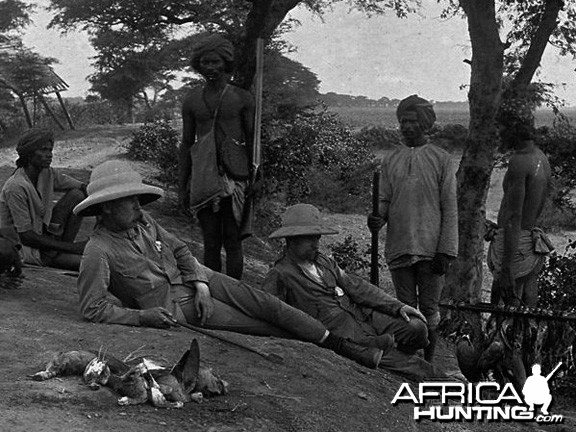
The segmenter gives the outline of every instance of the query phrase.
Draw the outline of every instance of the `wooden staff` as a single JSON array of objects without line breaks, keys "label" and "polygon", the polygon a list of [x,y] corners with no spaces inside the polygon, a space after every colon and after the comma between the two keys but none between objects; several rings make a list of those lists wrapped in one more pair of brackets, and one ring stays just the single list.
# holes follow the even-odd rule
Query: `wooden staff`
[{"label": "wooden staff", "polygon": [[[257,180],[258,171],[261,163],[261,129],[262,107],[263,71],[263,60],[264,42],[262,38],[258,38],[256,42],[256,62],[255,85],[255,107],[254,130],[254,136],[252,152],[252,173],[250,181],[251,188]],[[253,234],[253,229],[252,224],[254,216],[254,206],[255,196],[252,194],[246,198],[243,210],[243,215],[240,230],[240,235],[241,239],[245,239]]]},{"label": "wooden staff", "polygon": [[[379,230],[372,230],[371,235],[371,265],[370,280],[373,285],[379,286]],[[372,189],[372,213],[375,217],[379,215],[379,192],[380,170],[378,169],[374,171]]]}]

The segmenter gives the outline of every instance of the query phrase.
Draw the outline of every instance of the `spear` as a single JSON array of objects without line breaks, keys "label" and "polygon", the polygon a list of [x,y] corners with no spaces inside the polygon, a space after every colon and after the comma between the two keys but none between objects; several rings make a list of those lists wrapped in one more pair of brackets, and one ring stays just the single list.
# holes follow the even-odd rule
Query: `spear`
[{"label": "spear", "polygon": [[[252,150],[252,174],[250,180],[250,186],[253,186],[256,181],[261,161],[261,129],[262,107],[263,71],[263,60],[264,42],[262,38],[258,38],[256,42],[256,62],[255,85],[255,106],[254,129],[254,136]],[[253,234],[252,224],[254,216],[254,195],[252,194],[246,197],[243,213],[242,222],[240,228],[240,235],[241,239],[245,239]]]}]

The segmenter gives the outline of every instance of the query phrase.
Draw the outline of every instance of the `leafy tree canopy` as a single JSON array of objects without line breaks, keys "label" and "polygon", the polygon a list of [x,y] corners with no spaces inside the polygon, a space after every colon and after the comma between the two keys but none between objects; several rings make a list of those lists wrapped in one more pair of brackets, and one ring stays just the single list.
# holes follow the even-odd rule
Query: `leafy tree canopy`
[{"label": "leafy tree canopy", "polygon": [[29,14],[33,7],[20,0],[3,0],[0,4],[0,33],[18,30],[30,23],[30,19]]}]

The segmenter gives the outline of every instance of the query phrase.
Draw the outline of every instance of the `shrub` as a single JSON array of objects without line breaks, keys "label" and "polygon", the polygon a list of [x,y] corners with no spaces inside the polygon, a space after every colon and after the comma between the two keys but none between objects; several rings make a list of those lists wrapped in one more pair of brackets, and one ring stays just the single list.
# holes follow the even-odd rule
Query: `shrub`
[{"label": "shrub", "polygon": [[573,286],[576,279],[576,240],[570,240],[563,255],[553,251],[550,255],[544,268],[540,274],[538,279],[539,291],[539,306],[549,309],[558,310],[571,313],[576,312],[576,291]]},{"label": "shrub", "polygon": [[451,152],[458,150],[463,150],[465,146],[468,133],[467,128],[459,124],[447,124],[443,126],[435,125],[429,133],[431,140],[436,144],[448,151]]},{"label": "shrub", "polygon": [[367,170],[366,166],[372,166],[373,156],[370,147],[364,142],[359,141],[348,128],[343,125],[334,114],[328,113],[325,109],[319,112],[309,112],[297,115],[291,123],[273,119],[267,122],[263,130],[264,153],[263,163],[266,181],[265,194],[281,196],[289,205],[309,198],[313,189],[319,187],[334,189],[341,196],[340,200],[346,199],[349,194],[361,193],[369,189],[370,176],[361,179],[357,176]]},{"label": "shrub", "polygon": [[576,227],[576,207],[572,200],[572,193],[576,185],[576,128],[570,124],[566,118],[559,117],[554,123],[552,128],[544,127],[538,129],[537,141],[539,146],[547,155],[552,169],[553,182],[549,202],[544,210],[541,220],[542,225],[549,228],[556,228],[572,229]]},{"label": "shrub", "polygon": [[[576,277],[576,240],[570,240],[563,254],[552,252],[545,266],[538,279],[539,291],[539,300],[538,307],[573,315],[576,311],[576,292],[574,288],[574,281]],[[558,395],[572,399],[576,398],[575,386],[576,382],[576,370],[574,366],[572,354],[573,348],[574,332],[569,323],[554,322],[549,324],[549,327],[555,326],[549,331],[553,336],[544,342],[546,350],[541,350],[547,354],[543,360],[549,370],[561,359],[569,367],[556,381]]]},{"label": "shrub", "polygon": [[355,273],[369,269],[371,265],[370,252],[367,245],[363,251],[361,251],[360,246],[356,240],[350,235],[347,235],[342,242],[338,242],[328,245],[334,259],[342,269],[350,273]]},{"label": "shrub", "polygon": [[402,136],[398,129],[392,129],[378,126],[376,127],[367,127],[363,128],[356,134],[356,138],[361,142],[362,142],[370,148],[385,150],[390,149],[402,144]]},{"label": "shrub", "polygon": [[126,146],[128,157],[135,160],[149,162],[153,163],[160,171],[159,180],[173,185],[177,184],[178,174],[178,157],[179,135],[177,131],[171,126],[170,122],[163,120],[157,120],[152,122],[146,123],[136,132],[133,133],[133,138]]}]

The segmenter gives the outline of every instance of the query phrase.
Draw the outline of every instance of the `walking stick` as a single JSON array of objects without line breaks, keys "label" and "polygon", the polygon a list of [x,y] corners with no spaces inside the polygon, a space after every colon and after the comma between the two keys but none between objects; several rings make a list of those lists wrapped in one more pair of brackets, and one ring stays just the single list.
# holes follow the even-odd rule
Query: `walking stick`
[{"label": "walking stick", "polygon": [[211,331],[195,326],[185,323],[174,321],[174,323],[180,326],[204,335],[215,338],[221,341],[245,350],[252,352],[261,356],[267,360],[277,364],[283,363],[284,359],[281,355],[273,353],[267,353],[259,350],[250,346],[237,342]]},{"label": "walking stick", "polygon": [[[262,107],[263,71],[263,58],[264,42],[262,38],[258,38],[256,42],[256,62],[255,85],[255,107],[254,130],[254,135],[252,153],[252,173],[249,184],[252,187],[256,181],[261,161],[261,129]],[[254,216],[255,197],[253,193],[246,198],[243,210],[242,220],[240,228],[240,235],[241,239],[245,239],[253,234],[253,229],[252,224]]]},{"label": "walking stick", "polygon": [[[371,235],[371,265],[370,280],[373,285],[379,286],[379,230],[372,230]],[[380,170],[378,169],[374,171],[372,189],[372,213],[375,217],[379,215],[379,192]]]}]

